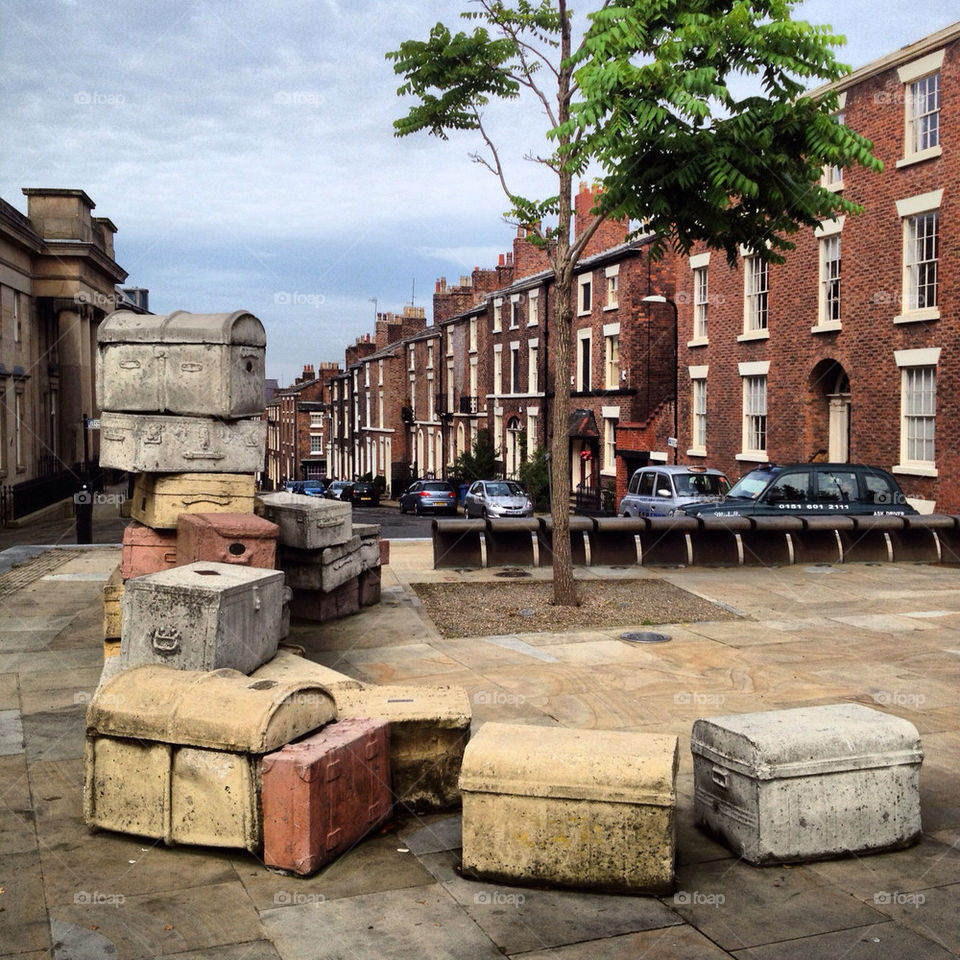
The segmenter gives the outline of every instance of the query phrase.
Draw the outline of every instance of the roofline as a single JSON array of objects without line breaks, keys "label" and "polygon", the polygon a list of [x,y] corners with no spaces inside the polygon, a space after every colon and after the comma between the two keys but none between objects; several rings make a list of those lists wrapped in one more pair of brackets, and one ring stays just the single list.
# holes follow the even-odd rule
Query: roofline
[{"label": "roofline", "polygon": [[813,89],[806,95],[814,97],[821,96],[832,90],[842,91],[906,62],[917,59],[934,50],[960,38],[960,20],[915,42],[865,64],[840,79]]}]

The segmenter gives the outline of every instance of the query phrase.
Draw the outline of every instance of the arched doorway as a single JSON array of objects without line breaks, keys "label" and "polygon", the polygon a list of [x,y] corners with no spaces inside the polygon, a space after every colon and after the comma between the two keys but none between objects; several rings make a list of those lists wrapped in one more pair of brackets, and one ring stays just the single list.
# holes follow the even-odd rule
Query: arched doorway
[{"label": "arched doorway", "polygon": [[508,478],[515,478],[517,474],[521,460],[520,455],[520,422],[518,417],[514,416],[509,419],[507,425],[506,456],[505,472]]},{"label": "arched doorway", "polygon": [[811,373],[808,398],[811,414],[808,432],[805,438],[809,459],[827,460],[831,462],[848,462],[850,457],[851,390],[848,374],[839,362],[829,359],[817,364]]},{"label": "arched doorway", "polygon": [[464,453],[466,449],[465,444],[465,434],[464,425],[461,421],[457,426],[456,443],[456,454],[458,456]]}]

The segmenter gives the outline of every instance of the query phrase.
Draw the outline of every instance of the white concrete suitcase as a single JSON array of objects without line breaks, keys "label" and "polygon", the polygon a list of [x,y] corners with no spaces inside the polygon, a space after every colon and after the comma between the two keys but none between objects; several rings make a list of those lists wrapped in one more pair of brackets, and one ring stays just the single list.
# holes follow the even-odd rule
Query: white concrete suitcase
[{"label": "white concrete suitcase", "polygon": [[122,310],[110,314],[98,328],[97,391],[100,408],[107,411],[171,413],[180,415],[240,418],[260,415],[265,407],[264,361],[265,355],[265,332],[259,320],[245,310],[227,314],[192,314],[182,310],[168,315],[144,315]]},{"label": "white concrete suitcase", "polygon": [[184,670],[213,670],[227,667],[248,674],[275,655],[281,638],[285,589],[282,571],[200,561],[127,581],[121,602],[123,617],[120,658],[124,668],[145,664],[158,663]]},{"label": "white concrete suitcase", "polygon": [[257,512],[280,527],[279,545],[302,550],[316,550],[345,543],[352,538],[352,506],[347,503],[285,492],[266,493],[258,497]]},{"label": "white concrete suitcase", "polygon": [[694,724],[691,741],[695,781],[695,815],[697,823],[722,840],[735,853],[754,864],[810,860],[907,846],[919,837],[921,826],[918,786],[922,749],[918,732],[910,722],[856,703],[840,704],[699,719]]},{"label": "white concrete suitcase", "polygon": [[136,473],[208,473],[253,474],[263,469],[266,441],[266,422],[259,419],[225,421],[203,417],[169,416],[104,412],[101,416],[101,466]]}]

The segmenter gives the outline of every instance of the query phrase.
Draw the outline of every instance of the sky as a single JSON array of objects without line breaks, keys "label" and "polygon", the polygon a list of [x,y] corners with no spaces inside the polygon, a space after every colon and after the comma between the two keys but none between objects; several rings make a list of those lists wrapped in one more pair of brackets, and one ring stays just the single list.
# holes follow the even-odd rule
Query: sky
[{"label": "sky", "polygon": [[[375,314],[413,303],[430,313],[435,280],[445,276],[452,284],[476,266],[489,267],[510,247],[516,230],[501,219],[508,205],[495,178],[469,157],[482,146],[473,133],[457,134],[445,143],[424,133],[396,139],[392,125],[413,102],[395,95],[400,82],[384,55],[407,39],[424,39],[438,19],[457,30],[469,0],[149,0],[0,0],[0,197],[26,213],[21,187],[83,188],[96,204],[95,213],[116,223],[116,260],[129,274],[127,285],[149,288],[152,311],[230,312],[245,308],[261,319],[267,331],[267,375],[289,385],[306,363],[343,360],[345,346],[374,329]],[[960,19],[960,0],[905,6],[901,0],[803,0],[793,17],[830,25],[848,40],[838,59],[856,68]],[[536,104],[489,110],[513,191],[543,196],[551,192],[543,168],[523,157],[543,149],[546,122]]]}]

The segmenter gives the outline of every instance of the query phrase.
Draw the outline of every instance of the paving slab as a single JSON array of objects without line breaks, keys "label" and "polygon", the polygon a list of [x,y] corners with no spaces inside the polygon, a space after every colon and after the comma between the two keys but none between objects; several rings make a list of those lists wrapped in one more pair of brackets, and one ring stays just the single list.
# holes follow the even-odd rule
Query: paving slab
[{"label": "paving slab", "polygon": [[356,897],[275,908],[261,913],[263,925],[283,960],[382,960],[397,957],[414,957],[420,960],[502,960],[503,954],[438,883]]},{"label": "paving slab", "polygon": [[689,926],[671,926],[663,928],[604,938],[599,938],[584,942],[514,955],[519,960],[642,960],[722,960],[732,956]]},{"label": "paving slab", "polygon": [[4,854],[0,875],[0,940],[0,951],[7,953],[27,953],[38,950],[48,950],[50,946],[49,926],[44,895],[44,882],[39,854],[35,851]]}]

